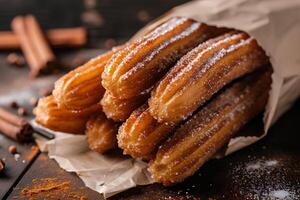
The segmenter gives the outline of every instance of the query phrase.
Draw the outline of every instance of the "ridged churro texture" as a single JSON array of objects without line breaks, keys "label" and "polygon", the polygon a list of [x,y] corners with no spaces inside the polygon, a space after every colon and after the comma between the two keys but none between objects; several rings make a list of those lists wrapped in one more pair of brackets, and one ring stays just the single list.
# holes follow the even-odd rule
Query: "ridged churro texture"
[{"label": "ridged churro texture", "polygon": [[53,96],[44,97],[40,99],[37,106],[34,110],[35,118],[36,122],[48,128],[53,130],[58,131],[69,133],[80,134],[84,134],[85,128],[86,123],[91,116],[101,112],[101,107],[98,103],[92,106],[85,109],[79,110],[73,111],[75,110],[68,110],[63,108],[59,108]]},{"label": "ridged churro texture", "polygon": [[102,86],[101,81],[101,75],[108,60],[113,56],[114,50],[112,50],[91,60],[85,64],[68,73],[56,81],[54,90],[53,95],[57,102],[60,107],[64,107],[68,109],[76,110],[86,108],[90,106],[99,102],[104,94],[105,90]]},{"label": "ridged churro texture", "polygon": [[107,91],[106,91],[101,101],[102,108],[107,117],[114,120],[114,121],[118,121],[122,122],[126,120],[134,110],[140,106],[147,100],[148,96],[149,95],[144,95],[136,97],[129,99],[119,99],[113,96]]},{"label": "ridged churro texture", "polygon": [[176,62],[182,56],[200,43],[219,34],[224,33],[225,29],[218,28],[194,21],[194,20],[182,17],[175,17],[170,19],[149,33],[139,39],[131,42],[125,47],[113,56],[110,62],[105,67],[105,69],[102,75],[102,84],[112,95],[120,99],[126,99],[135,97],[148,92],[151,88]]},{"label": "ridged churro texture", "polygon": [[233,31],[201,44],[180,59],[176,66],[172,68],[152,93],[149,103],[151,113],[158,121],[163,122],[174,123],[185,119],[223,87],[230,82],[235,79],[253,71],[268,63],[268,58],[262,48],[258,45],[256,40],[245,33],[241,32]]},{"label": "ridged churro texture", "polygon": [[123,125],[120,127],[119,132],[117,137],[118,139],[118,144],[120,148],[124,150],[124,154],[128,154],[135,158],[141,158],[145,160],[152,158],[155,154],[158,147],[163,140],[167,138],[173,129],[173,126],[168,125],[163,123],[159,123],[151,116],[149,112],[148,106],[149,105],[145,104],[133,112]]},{"label": "ridged churro texture", "polygon": [[165,142],[159,150],[149,169],[156,181],[168,185],[183,181],[186,178],[192,175],[221,148],[225,145],[234,134],[244,125],[259,113],[263,111],[267,101],[271,82],[271,70],[253,74],[235,83],[225,90],[217,95],[216,97],[176,131],[174,135]]},{"label": "ridged churro texture", "polygon": [[89,119],[86,125],[86,130],[85,132],[87,136],[87,140],[89,145],[89,148],[94,151],[101,153],[105,153],[109,150],[114,149],[117,145],[117,141],[116,137],[118,130],[118,126],[115,122],[111,120],[106,118],[106,117],[103,113]]}]

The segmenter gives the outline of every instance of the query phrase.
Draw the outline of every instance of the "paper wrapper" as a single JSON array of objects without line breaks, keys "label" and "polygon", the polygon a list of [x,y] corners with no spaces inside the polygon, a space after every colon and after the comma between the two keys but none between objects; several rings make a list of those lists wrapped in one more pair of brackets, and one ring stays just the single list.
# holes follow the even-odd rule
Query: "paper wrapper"
[{"label": "paper wrapper", "polygon": [[41,151],[48,152],[49,157],[56,160],[60,167],[69,172],[74,172],[82,179],[86,186],[98,192],[103,194],[105,198],[112,196],[127,189],[140,185],[144,185],[154,183],[147,169],[147,163],[117,154],[102,155],[98,153],[89,150],[85,135],[74,135],[50,130],[39,125],[32,121],[31,126],[41,128],[55,135],[55,139],[49,141],[39,135],[35,135],[36,141]]},{"label": "paper wrapper", "polygon": [[[175,8],[151,24],[140,31],[136,36],[160,23],[168,18],[172,16],[186,16],[213,25],[229,27],[245,31],[257,39],[259,43],[266,51],[269,56],[274,69],[272,77],[273,81],[269,99],[264,117],[264,134],[260,136],[237,137],[230,140],[225,151],[225,155],[229,154],[253,143],[265,136],[269,128],[293,103],[300,95],[300,0],[231,0],[203,0],[201,1],[194,1]],[[153,181],[147,171],[147,164],[143,162],[120,156],[100,155],[94,152],[89,151],[85,140],[85,136],[77,136],[66,134],[56,132],[56,139],[47,142],[37,137],[37,141],[42,150],[49,151],[49,156],[57,161],[61,167],[68,171],[76,172],[87,186],[103,194],[108,197],[137,185],[143,185],[152,183]]]}]

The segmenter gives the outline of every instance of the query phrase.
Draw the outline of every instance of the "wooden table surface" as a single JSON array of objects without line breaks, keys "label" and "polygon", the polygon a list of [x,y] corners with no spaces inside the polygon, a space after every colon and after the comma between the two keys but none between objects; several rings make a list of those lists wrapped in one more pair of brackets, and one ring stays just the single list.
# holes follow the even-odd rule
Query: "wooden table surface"
[{"label": "wooden table surface", "polygon": [[[116,195],[110,199],[163,199],[167,200],[176,199],[180,200],[187,199],[224,199],[228,200],[245,199],[300,199],[300,149],[299,145],[300,137],[300,100],[298,100],[292,108],[280,118],[278,122],[271,128],[267,137],[255,144],[237,152],[225,158],[217,160],[212,160],[206,164],[193,176],[183,183],[170,188],[166,188],[158,184],[137,187]],[[95,1],[69,0],[64,1],[58,0],[46,0],[41,3],[34,0],[21,1],[17,0],[1,1],[0,14],[0,30],[9,30],[9,24],[13,16],[17,14],[32,13],[36,15],[44,28],[76,26],[83,24],[89,28],[89,42],[88,47],[93,47],[101,48],[105,46],[103,41],[110,37],[119,40],[127,38],[146,23],[173,7],[189,0],[131,0],[130,4],[123,0],[97,0],[94,6],[89,5]],[[46,154],[39,152],[35,144],[19,144],[5,137],[0,134],[0,158],[5,160],[6,166],[5,172],[0,174],[0,199],[31,199],[26,193],[26,189],[31,188],[44,181],[50,181],[66,183],[68,187],[63,193],[53,190],[34,195],[32,199],[104,199],[101,195],[85,187],[83,183],[75,174],[66,172],[58,167],[56,162],[48,158]],[[27,77],[28,69],[9,66],[5,63],[5,58],[8,52],[0,52],[0,105],[8,108],[8,104],[12,101],[16,101],[29,110],[33,109],[28,103],[31,97],[39,97],[45,88],[51,89],[54,82],[61,74],[42,77],[32,80]],[[85,58],[92,57],[103,51],[98,49],[87,49],[76,51],[55,51],[63,63],[68,62],[78,56]],[[98,22],[90,22],[82,17],[87,13],[92,13],[97,10]],[[9,145],[16,145],[19,156],[14,156],[7,151]],[[9,109],[14,112],[17,110]]]}]

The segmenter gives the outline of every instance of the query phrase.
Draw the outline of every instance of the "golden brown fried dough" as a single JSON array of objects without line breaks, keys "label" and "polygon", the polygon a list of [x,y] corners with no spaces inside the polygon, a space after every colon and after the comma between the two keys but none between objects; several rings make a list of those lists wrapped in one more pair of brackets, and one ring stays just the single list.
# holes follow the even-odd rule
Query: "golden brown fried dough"
[{"label": "golden brown fried dough", "polygon": [[112,95],[120,99],[129,99],[149,92],[152,87],[175,63],[182,56],[191,49],[200,43],[219,34],[224,33],[225,29],[221,29],[197,22],[191,19],[180,17],[174,17],[169,20],[139,39],[132,41],[125,47],[114,55],[110,62],[105,67],[105,69],[102,75],[102,84]]},{"label": "golden brown fried dough", "polygon": [[116,50],[112,50],[91,60],[82,66],[79,67],[65,75],[56,81],[54,90],[53,95],[58,103],[59,107],[64,107],[72,110],[83,109],[88,107],[99,102],[104,94],[105,90],[102,86],[101,81],[101,75],[104,69],[104,67]]},{"label": "golden brown fried dough", "polygon": [[149,169],[156,181],[168,185],[183,181],[186,178],[192,175],[221,148],[226,144],[229,140],[238,130],[255,116],[264,110],[268,97],[271,81],[271,70],[260,73],[255,73],[235,83],[213,99],[209,104],[205,106],[189,120],[176,131],[174,135],[165,142],[159,150]]},{"label": "golden brown fried dough", "polygon": [[101,112],[101,105],[97,104],[85,109],[73,111],[62,108],[59,108],[53,96],[49,96],[40,99],[37,106],[34,110],[34,114],[36,115],[36,122],[48,128],[53,130],[58,131],[69,133],[80,134],[84,134],[85,126],[87,122],[91,115],[96,114]]},{"label": "golden brown fried dough", "polygon": [[173,126],[168,125],[163,123],[159,123],[151,116],[149,112],[148,105],[146,104],[134,111],[126,121],[120,128],[117,138],[118,138],[118,143],[119,147],[123,149],[125,154],[130,155],[135,158],[141,158],[147,160],[152,157],[156,152],[157,148],[162,141],[164,141],[171,132],[173,130]]},{"label": "golden brown fried dough", "polygon": [[117,146],[117,141],[116,137],[118,130],[118,126],[115,122],[111,120],[106,118],[106,116],[102,113],[89,119],[86,125],[86,130],[85,132],[87,136],[87,139],[89,146],[90,149],[97,152],[102,153],[114,148]]},{"label": "golden brown fried dough", "polygon": [[113,96],[107,91],[106,91],[101,101],[102,108],[107,117],[114,120],[115,121],[124,121],[129,117],[132,112],[133,111],[145,102],[148,96],[149,95],[144,95],[132,98],[133,99],[119,99]]},{"label": "golden brown fried dough", "polygon": [[218,91],[231,81],[255,70],[268,63],[268,58],[263,51],[254,38],[248,36],[246,33],[234,31],[201,44],[180,59],[176,66],[172,68],[159,84],[157,88],[152,93],[149,103],[151,114],[160,122],[176,123],[185,119],[208,100]]}]

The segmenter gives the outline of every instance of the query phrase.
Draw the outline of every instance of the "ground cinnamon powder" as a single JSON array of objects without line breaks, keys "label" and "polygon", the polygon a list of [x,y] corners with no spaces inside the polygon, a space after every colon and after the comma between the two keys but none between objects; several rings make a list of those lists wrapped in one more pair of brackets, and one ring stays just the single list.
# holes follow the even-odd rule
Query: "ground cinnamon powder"
[{"label": "ground cinnamon powder", "polygon": [[26,187],[22,189],[21,193],[23,197],[26,197],[31,200],[34,200],[42,198],[45,199],[62,199],[87,200],[88,198],[84,195],[82,191],[80,190],[73,191],[71,185],[70,181],[67,181],[61,180],[57,178],[44,178],[40,179],[33,179],[32,181],[33,185],[31,186]]},{"label": "ground cinnamon powder", "polygon": [[39,148],[35,145],[33,145],[33,147],[32,145],[29,153],[25,155],[24,159],[27,161],[29,161],[33,160],[33,158],[37,156],[39,152]]}]

